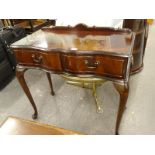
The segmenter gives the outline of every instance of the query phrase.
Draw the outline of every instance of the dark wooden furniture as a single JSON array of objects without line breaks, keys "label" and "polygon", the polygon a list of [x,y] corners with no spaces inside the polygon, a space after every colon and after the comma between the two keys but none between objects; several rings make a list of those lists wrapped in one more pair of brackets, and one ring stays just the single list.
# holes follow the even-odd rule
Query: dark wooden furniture
[{"label": "dark wooden furniture", "polygon": [[128,28],[132,30],[135,34],[135,39],[133,51],[133,64],[131,69],[131,73],[136,73],[142,70],[143,66],[143,61],[145,52],[146,42],[147,44],[148,33],[149,27],[146,19],[124,19],[123,26],[123,28]]},{"label": "dark wooden furniture", "polygon": [[9,117],[1,124],[0,129],[0,135],[79,135],[80,133],[69,130],[63,129],[64,128],[59,128],[55,126],[49,125],[44,124],[33,121],[23,119],[15,117]]},{"label": "dark wooden furniture", "polygon": [[26,33],[29,34],[30,34],[42,28],[42,27],[49,26],[55,26],[56,22],[56,20],[54,19],[9,19],[5,21],[9,24],[7,25],[14,26],[19,26],[25,28]]},{"label": "dark wooden furniture", "polygon": [[19,81],[23,89],[30,101],[34,109],[33,118],[37,118],[38,113],[36,106],[26,83],[24,77],[24,73],[27,69],[32,68],[37,69],[35,68],[41,69],[47,72],[48,79],[50,84],[52,94],[54,94],[52,86],[52,82],[50,78],[50,73],[61,74],[68,74],[73,76],[82,77],[95,77],[109,80],[113,82],[116,89],[120,95],[120,102],[117,119],[116,128],[116,134],[117,134],[122,115],[124,110],[128,95],[129,89],[129,79],[130,69],[132,61],[132,51],[134,40],[134,35],[130,30],[126,29],[118,29],[98,27],[88,27],[82,24],[80,24],[74,27],[61,27],[45,28],[36,32],[13,44],[12,44],[11,48],[12,48],[16,57],[18,64],[16,70],[16,74]]}]

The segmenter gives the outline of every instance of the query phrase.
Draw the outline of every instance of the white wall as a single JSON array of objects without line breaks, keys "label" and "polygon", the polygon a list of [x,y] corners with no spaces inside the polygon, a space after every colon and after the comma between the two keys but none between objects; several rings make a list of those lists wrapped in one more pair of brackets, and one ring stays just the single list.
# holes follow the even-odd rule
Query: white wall
[{"label": "white wall", "polygon": [[58,26],[64,26],[69,25],[74,26],[79,23],[83,23],[89,26],[102,26],[111,27],[109,26],[116,27],[121,27],[122,25],[123,20],[121,19],[108,19],[92,18],[81,18],[75,17],[73,18],[58,18],[56,24]]}]

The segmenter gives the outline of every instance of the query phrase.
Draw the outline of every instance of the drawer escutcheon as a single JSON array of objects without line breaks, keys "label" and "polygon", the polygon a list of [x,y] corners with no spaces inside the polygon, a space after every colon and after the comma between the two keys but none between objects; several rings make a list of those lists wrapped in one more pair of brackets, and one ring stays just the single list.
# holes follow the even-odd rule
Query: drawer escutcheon
[{"label": "drawer escutcheon", "polygon": [[88,69],[96,69],[99,64],[100,66],[101,62],[99,61],[94,62],[86,60],[84,62]]},{"label": "drawer escutcheon", "polygon": [[42,56],[38,56],[38,57],[34,54],[32,54],[32,59],[34,63],[41,64],[43,59],[43,57]]}]

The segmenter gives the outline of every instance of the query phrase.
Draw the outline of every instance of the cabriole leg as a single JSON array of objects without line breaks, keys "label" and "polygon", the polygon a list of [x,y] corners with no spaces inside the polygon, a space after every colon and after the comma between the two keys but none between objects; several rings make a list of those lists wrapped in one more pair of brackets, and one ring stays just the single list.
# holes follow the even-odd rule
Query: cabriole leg
[{"label": "cabriole leg", "polygon": [[55,94],[54,89],[53,91],[53,86],[51,78],[50,73],[46,72],[46,73],[49,83],[51,89],[51,93],[53,97]]},{"label": "cabriole leg", "polygon": [[29,89],[27,85],[24,77],[24,73],[26,70],[27,69],[16,68],[16,76],[20,84],[28,98],[34,110],[34,114],[32,116],[33,119],[37,119],[38,115],[37,109],[34,101],[31,94]]},{"label": "cabriole leg", "polygon": [[126,104],[129,92],[129,87],[127,83],[123,84],[120,84],[114,83],[114,85],[116,89],[120,95],[120,101],[118,110],[116,123],[115,134],[119,135],[118,134],[118,132],[120,124],[122,117]]}]

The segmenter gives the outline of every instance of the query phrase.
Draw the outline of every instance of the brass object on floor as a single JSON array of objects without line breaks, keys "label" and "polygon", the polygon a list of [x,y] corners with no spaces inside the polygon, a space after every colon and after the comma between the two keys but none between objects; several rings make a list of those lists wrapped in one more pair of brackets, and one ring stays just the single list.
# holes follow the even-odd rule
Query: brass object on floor
[{"label": "brass object on floor", "polygon": [[97,88],[96,85],[97,87],[96,83],[93,83],[92,86],[93,86],[92,90],[93,92],[93,96],[94,96],[97,107],[97,112],[99,113],[103,113],[103,110],[101,106],[100,107],[100,102],[98,101],[96,89]]},{"label": "brass object on floor", "polygon": [[84,88],[90,89],[92,90],[92,94],[95,100],[95,101],[97,108],[97,113],[103,113],[103,108],[102,108],[97,96],[97,92],[96,91],[98,86],[101,86],[105,81],[106,83],[106,80],[98,78],[84,77],[79,77],[71,76],[67,74],[63,74],[61,75],[67,82],[67,84],[72,84],[70,85],[78,86]]}]

